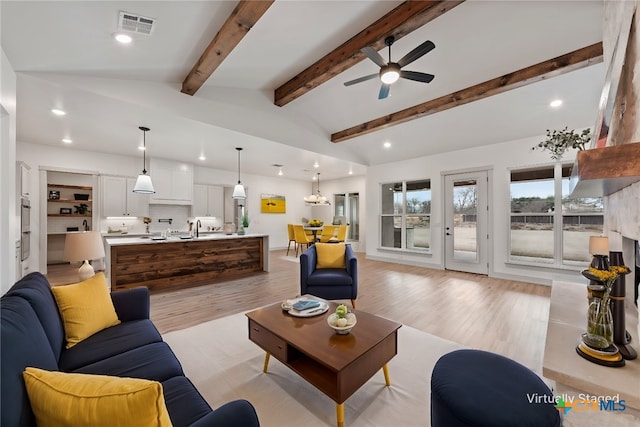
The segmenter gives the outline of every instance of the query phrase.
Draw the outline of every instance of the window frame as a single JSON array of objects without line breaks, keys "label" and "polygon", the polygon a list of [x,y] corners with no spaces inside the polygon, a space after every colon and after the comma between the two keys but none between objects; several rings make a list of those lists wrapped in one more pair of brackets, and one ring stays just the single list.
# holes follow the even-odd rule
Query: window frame
[{"label": "window frame", "polygon": [[[412,247],[408,247],[408,239],[407,226],[409,222],[407,217],[419,217],[424,219],[429,223],[428,232],[428,241],[432,242],[432,237],[431,218],[433,214],[431,205],[432,201],[432,189],[431,185],[432,181],[430,178],[403,180],[394,180],[390,182],[383,182],[378,185],[380,198],[378,220],[378,249],[410,253],[427,254],[431,255],[432,251],[431,243],[428,247],[423,249]],[[429,197],[429,213],[409,213],[407,207],[407,189],[411,184],[424,182],[428,185]],[[384,246],[384,227],[385,218],[392,218],[394,224],[399,223],[400,235],[400,247]],[[396,187],[399,183],[401,186],[401,199],[399,203],[394,200],[393,204],[394,208],[392,213],[383,213],[384,188],[390,186]],[[398,192],[394,190],[394,196]],[[396,205],[400,208],[396,210]]]},{"label": "window frame", "polygon": [[[525,167],[509,168],[509,193],[507,214],[509,219],[507,253],[507,263],[512,264],[550,268],[578,270],[584,267],[584,261],[566,260],[564,256],[564,233],[565,217],[581,216],[600,217],[604,218],[604,209],[600,212],[585,212],[581,213],[573,211],[564,212],[563,203],[565,199],[563,195],[563,180],[571,177],[572,163],[558,163]],[[546,262],[547,258],[540,258],[540,261],[527,261],[515,258],[512,254],[512,218],[519,216],[530,216],[549,217],[553,226],[553,256]],[[512,212],[511,186],[514,182],[527,180],[513,181],[513,173],[527,173],[527,171],[542,171],[546,169],[553,170],[553,212]],[[602,198],[593,198],[599,199],[602,206]]]}]

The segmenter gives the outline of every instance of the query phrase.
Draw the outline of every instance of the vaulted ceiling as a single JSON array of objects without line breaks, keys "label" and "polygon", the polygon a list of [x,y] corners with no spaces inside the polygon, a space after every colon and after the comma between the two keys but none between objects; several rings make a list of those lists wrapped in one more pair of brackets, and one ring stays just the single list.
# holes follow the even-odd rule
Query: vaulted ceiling
[{"label": "vaulted ceiling", "polygon": [[[69,148],[138,156],[139,125],[151,127],[147,140],[149,155],[186,161],[214,168],[234,170],[236,154],[234,147],[243,146],[243,171],[265,175],[277,173],[272,164],[282,164],[286,177],[309,180],[317,160],[325,180],[363,173],[366,166],[540,135],[548,128],[593,126],[605,74],[602,64],[602,3],[598,1],[492,1],[476,0],[441,2],[279,0],[275,1],[119,1],[1,1],[1,46],[18,75],[18,141],[61,146],[63,136],[74,139]],[[392,85],[389,98],[378,101],[378,78],[347,87],[343,83],[380,70],[359,49],[372,45],[387,59],[384,37],[397,36],[390,55],[395,61],[428,39],[437,47],[406,68],[436,75],[430,84],[401,79]],[[152,35],[134,34],[131,45],[118,45],[113,39],[120,11],[155,18]],[[56,106],[69,112],[62,119],[49,112]],[[549,108],[549,102],[559,97],[565,103],[558,109]],[[202,153],[208,160],[197,160]]]}]

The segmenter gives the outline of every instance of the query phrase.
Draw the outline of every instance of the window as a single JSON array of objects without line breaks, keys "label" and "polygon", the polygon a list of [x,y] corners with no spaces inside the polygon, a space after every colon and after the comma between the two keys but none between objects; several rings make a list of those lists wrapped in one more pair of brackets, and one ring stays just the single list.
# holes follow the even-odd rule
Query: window
[{"label": "window", "polygon": [[590,260],[588,252],[588,240],[590,235],[602,233],[603,218],[602,199],[569,199],[569,179],[571,172],[571,165],[558,165],[528,169],[511,171],[510,190],[510,260],[517,261],[562,265],[582,265]]},{"label": "window", "polygon": [[380,219],[381,234],[380,246],[386,248],[395,248],[409,250],[430,251],[430,227],[431,193],[429,180],[422,180],[418,181],[407,181],[381,184],[381,212]]}]

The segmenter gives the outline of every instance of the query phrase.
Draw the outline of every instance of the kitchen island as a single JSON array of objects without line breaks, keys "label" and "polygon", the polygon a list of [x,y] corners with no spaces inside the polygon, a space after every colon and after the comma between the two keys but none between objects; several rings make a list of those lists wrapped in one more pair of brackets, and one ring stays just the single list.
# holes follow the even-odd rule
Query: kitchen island
[{"label": "kitchen island", "polygon": [[186,238],[174,236],[161,240],[151,236],[128,237],[124,236],[109,236],[104,238],[106,258],[106,272],[112,291],[140,286],[147,286],[151,292],[214,283],[216,280],[236,277],[268,270],[268,254],[269,250],[268,235],[264,234],[228,235],[220,233],[202,235],[197,238]]}]

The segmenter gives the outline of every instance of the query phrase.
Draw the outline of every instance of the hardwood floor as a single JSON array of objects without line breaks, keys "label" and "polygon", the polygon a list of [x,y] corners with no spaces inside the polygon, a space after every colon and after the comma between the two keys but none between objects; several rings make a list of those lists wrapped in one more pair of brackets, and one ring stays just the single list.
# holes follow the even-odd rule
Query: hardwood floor
[{"label": "hardwood floor", "polygon": [[[358,256],[359,283],[357,309],[380,315],[442,338],[470,347],[496,352],[516,360],[541,374],[551,287],[465,273],[439,270],[368,260],[361,252]],[[299,264],[294,256],[278,250],[270,252],[270,271],[219,283],[151,295],[151,318],[161,333],[185,328],[210,320],[253,309],[257,307],[291,298],[299,294]]]}]

